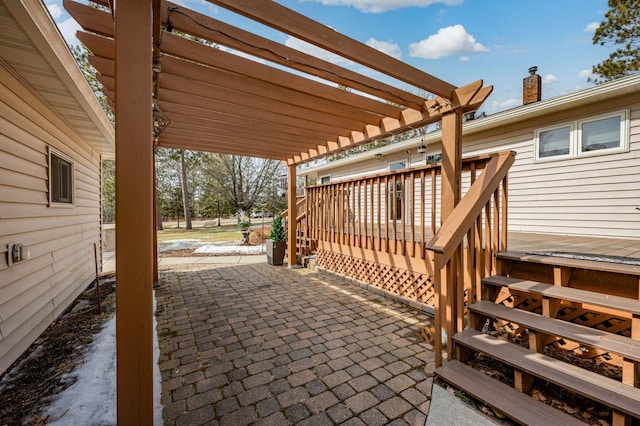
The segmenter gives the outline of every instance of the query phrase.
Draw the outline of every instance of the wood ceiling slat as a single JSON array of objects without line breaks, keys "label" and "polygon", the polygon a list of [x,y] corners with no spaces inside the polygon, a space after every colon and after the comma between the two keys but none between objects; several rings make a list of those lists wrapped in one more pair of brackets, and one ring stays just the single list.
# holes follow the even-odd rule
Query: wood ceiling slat
[{"label": "wood ceiling slat", "polygon": [[337,102],[364,110],[387,116],[398,116],[402,109],[391,104],[360,95],[325,84],[248,59],[239,56],[235,54],[226,52],[220,49],[212,49],[205,45],[170,34],[165,33],[163,37],[162,51],[167,54],[246,76],[260,81],[264,81],[276,86],[311,94],[317,97]]},{"label": "wood ceiling slat", "polygon": [[446,82],[407,64],[371,47],[356,41],[322,24],[272,1],[218,0],[207,0],[213,3],[251,19],[264,24],[346,58],[439,96],[450,100],[456,87]]},{"label": "wood ceiling slat", "polygon": [[322,140],[327,140],[335,136],[335,134],[319,132],[281,124],[231,115],[216,111],[212,111],[161,101],[159,101],[159,105],[162,111],[172,118],[176,118],[184,122],[189,122],[189,120],[195,124],[199,124],[203,122],[210,122],[216,124],[208,124],[213,127],[217,126],[234,125],[244,126],[251,129],[263,129],[281,132],[304,140],[306,138]]},{"label": "wood ceiling slat", "polygon": [[253,152],[258,153],[265,157],[283,160],[300,152],[300,151],[285,149],[274,149],[273,144],[263,143],[248,143],[246,139],[229,137],[205,138],[196,136],[186,135],[181,133],[177,134],[168,132],[160,135],[158,141],[158,145],[162,145],[169,141],[181,142],[193,146],[197,146],[201,147],[208,146],[216,152],[215,150],[232,149],[236,149],[251,156]]},{"label": "wood ceiling slat", "polygon": [[202,144],[200,143],[190,142],[180,138],[177,139],[161,138],[156,146],[168,148],[185,149],[195,151],[209,152],[221,154],[240,155],[285,161],[287,157],[274,157],[272,152],[264,152],[260,150],[251,149],[235,146],[226,147],[212,145],[207,143]]},{"label": "wood ceiling slat", "polygon": [[[284,102],[272,100],[259,96],[235,91],[221,86],[213,86],[180,76],[163,72],[159,79],[160,90],[168,89],[203,98],[222,102],[229,105],[235,105],[253,109],[258,113],[276,111],[280,114],[290,117],[327,125],[347,130],[361,127],[368,123],[348,118],[312,110],[288,104]],[[221,110],[225,110],[224,106]]]},{"label": "wood ceiling slat", "polygon": [[344,118],[349,118],[357,122],[377,124],[383,116],[371,113],[363,109],[329,100],[310,94],[275,85],[265,81],[227,72],[196,64],[175,58],[163,56],[162,61],[163,72],[160,76],[160,82],[162,83],[166,74],[178,75],[211,85],[217,93],[222,89],[228,89],[282,103]]},{"label": "wood ceiling slat", "polygon": [[327,141],[308,138],[295,138],[294,136],[268,130],[252,128],[241,126],[228,125],[220,126],[202,126],[193,124],[192,120],[181,121],[182,116],[180,117],[173,116],[171,124],[166,128],[174,130],[182,130],[191,132],[195,135],[197,133],[204,135],[236,135],[240,137],[244,137],[249,140],[268,141],[272,141],[277,143],[281,146],[288,146],[295,147],[300,150],[307,146],[312,147],[318,144],[324,143]]}]

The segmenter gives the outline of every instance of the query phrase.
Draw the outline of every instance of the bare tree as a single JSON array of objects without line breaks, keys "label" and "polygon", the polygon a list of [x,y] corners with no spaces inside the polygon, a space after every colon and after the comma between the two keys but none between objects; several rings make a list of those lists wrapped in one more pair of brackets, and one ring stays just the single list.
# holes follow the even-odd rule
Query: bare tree
[{"label": "bare tree", "polygon": [[276,160],[271,160],[232,155],[212,154],[208,156],[206,171],[216,185],[230,199],[238,213],[240,222],[244,219],[246,213],[250,211],[254,206],[262,201],[266,194],[266,190],[280,174],[280,162]]},{"label": "bare tree", "polygon": [[191,208],[189,193],[187,174],[187,165],[185,159],[185,155],[184,150],[180,150],[181,179],[182,189],[183,205],[185,221],[185,228],[188,230],[192,229]]}]

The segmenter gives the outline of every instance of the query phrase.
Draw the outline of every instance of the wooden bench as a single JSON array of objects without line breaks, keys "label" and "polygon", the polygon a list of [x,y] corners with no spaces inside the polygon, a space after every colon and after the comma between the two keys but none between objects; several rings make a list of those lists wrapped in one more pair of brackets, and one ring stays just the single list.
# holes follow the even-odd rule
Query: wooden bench
[{"label": "wooden bench", "polygon": [[454,348],[459,360],[467,357],[460,353],[465,351],[482,352],[493,358],[511,366],[518,372],[541,378],[578,394],[599,402],[619,412],[633,417],[640,418],[640,389],[622,383],[550,357],[534,352],[522,347],[472,329],[468,329],[453,336]]},{"label": "wooden bench", "polygon": [[627,312],[635,316],[640,317],[640,300],[636,300],[628,298],[566,287],[541,283],[539,282],[497,275],[486,278],[482,280],[483,285],[490,285],[494,286],[507,287],[512,290],[531,293],[540,295],[544,298],[557,299],[586,304],[599,307]]},{"label": "wooden bench", "polygon": [[525,394],[517,391],[513,388],[494,379],[458,361],[452,360],[436,370],[435,374],[445,381],[461,389],[478,400],[486,404],[520,424],[525,425],[539,424],[550,425],[585,425],[581,421],[568,415],[563,412],[541,402],[537,401]]},{"label": "wooden bench", "polygon": [[[513,309],[488,301],[480,301],[468,307],[473,316],[477,315],[483,318],[492,318],[506,320],[517,324],[530,330],[554,336],[559,336],[589,346],[594,347],[617,354],[640,363],[640,341],[593,328],[554,319],[518,309]],[[485,323],[481,318],[478,322]]]}]

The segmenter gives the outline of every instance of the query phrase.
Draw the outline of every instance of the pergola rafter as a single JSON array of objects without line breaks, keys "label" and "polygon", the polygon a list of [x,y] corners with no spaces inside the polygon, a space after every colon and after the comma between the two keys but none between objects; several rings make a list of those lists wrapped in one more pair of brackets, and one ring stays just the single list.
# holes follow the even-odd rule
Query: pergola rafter
[{"label": "pergola rafter", "polygon": [[[84,29],[77,36],[91,52],[90,61],[116,115],[116,226],[117,322],[117,392],[118,422],[124,424],[152,424],[152,281],[157,278],[156,243],[154,220],[154,146],[279,159],[288,165],[288,201],[289,207],[288,264],[296,264],[296,165],[375,140],[442,120],[443,136],[441,220],[445,220],[460,199],[462,114],[477,109],[493,91],[480,80],[459,88],[328,28],[271,0],[209,0],[215,4],[426,92],[421,96],[301,52],[164,0],[116,0],[91,0],[115,11],[110,13],[68,0],[64,0],[64,7]],[[221,47],[252,56],[255,60],[244,58]],[[187,37],[217,45],[197,42]]]}]

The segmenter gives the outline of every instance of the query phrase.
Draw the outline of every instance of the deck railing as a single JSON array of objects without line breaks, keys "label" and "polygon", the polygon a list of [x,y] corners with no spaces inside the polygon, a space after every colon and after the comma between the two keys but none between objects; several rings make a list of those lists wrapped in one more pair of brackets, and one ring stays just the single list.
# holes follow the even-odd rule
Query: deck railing
[{"label": "deck railing", "polygon": [[[309,237],[318,241],[365,249],[370,249],[379,252],[426,259],[426,244],[435,236],[440,224],[440,180],[441,168],[440,163],[332,183],[308,187],[306,199],[306,227]],[[500,154],[492,154],[463,159],[463,194],[476,179],[478,175],[492,159],[497,158]]]},{"label": "deck railing", "polygon": [[426,247],[434,252],[434,262],[436,302],[435,329],[435,340],[436,366],[442,365],[442,329],[446,331],[446,346],[451,349],[451,336],[464,329],[465,303],[479,300],[481,279],[496,273],[496,254],[507,248],[507,174],[515,159],[515,152],[503,152],[495,156],[485,165],[483,173],[477,177],[472,170],[471,177],[472,185]]}]

